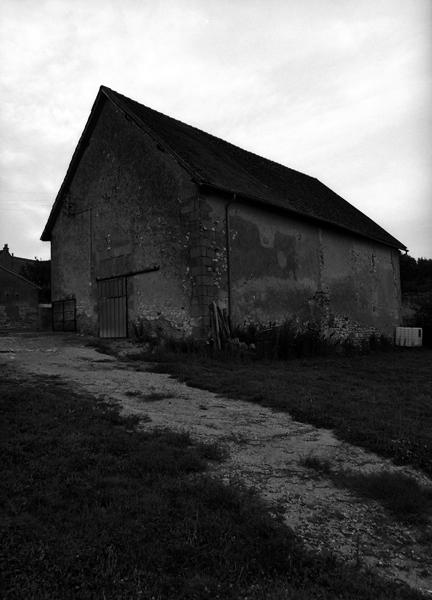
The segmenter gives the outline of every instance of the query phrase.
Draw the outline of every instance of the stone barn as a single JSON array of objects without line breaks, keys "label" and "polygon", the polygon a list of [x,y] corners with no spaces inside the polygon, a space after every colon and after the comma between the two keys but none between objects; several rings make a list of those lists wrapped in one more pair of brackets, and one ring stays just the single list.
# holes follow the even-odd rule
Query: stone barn
[{"label": "stone barn", "polygon": [[360,335],[373,331],[390,335],[401,320],[399,252],[405,245],[315,178],[260,157],[191,126],[164,115],[102,86],[97,96],[42,235],[41,239],[52,243],[52,300],[74,306],[77,330],[107,337],[129,336],[143,322],[161,323],[176,334],[206,336],[209,326],[209,304],[213,302],[228,312],[233,324],[279,322],[295,318],[299,322],[316,321]]}]

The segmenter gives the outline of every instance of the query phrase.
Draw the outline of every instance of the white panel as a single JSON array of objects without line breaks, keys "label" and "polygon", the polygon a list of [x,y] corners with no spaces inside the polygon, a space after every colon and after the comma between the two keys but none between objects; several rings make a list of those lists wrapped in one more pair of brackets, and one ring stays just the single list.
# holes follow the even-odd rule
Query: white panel
[{"label": "white panel", "polygon": [[414,327],[396,327],[395,332],[395,345],[399,346],[410,347],[417,347],[422,346],[422,341],[423,333],[422,328]]}]

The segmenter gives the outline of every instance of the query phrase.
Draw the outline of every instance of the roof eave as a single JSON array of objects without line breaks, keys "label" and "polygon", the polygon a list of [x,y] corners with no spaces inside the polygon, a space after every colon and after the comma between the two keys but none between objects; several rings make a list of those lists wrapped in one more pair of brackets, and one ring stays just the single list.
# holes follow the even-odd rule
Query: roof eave
[{"label": "roof eave", "polygon": [[399,250],[407,251],[407,247],[395,238],[393,243],[366,234],[342,225],[333,221],[298,211],[294,209],[285,207],[280,204],[276,203],[269,204],[268,200],[262,198],[249,195],[208,182],[201,182],[197,184],[201,190],[205,191],[210,189],[225,195],[235,196],[238,199],[247,201],[268,209],[270,207],[288,214],[293,214],[298,218],[304,220],[312,221],[316,223],[322,223],[327,225],[359,236],[390,247]]}]

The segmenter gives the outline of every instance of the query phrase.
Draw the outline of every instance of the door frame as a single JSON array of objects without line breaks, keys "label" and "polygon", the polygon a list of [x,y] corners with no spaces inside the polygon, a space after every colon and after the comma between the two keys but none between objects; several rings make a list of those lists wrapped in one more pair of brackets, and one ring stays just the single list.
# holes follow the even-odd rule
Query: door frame
[{"label": "door frame", "polygon": [[[128,278],[124,275],[109,277],[97,279],[98,317],[98,336],[104,339],[128,338],[128,287],[127,282]],[[116,322],[116,318],[121,316],[116,314],[116,307],[112,314],[101,315],[104,306],[103,301],[115,300],[117,298],[122,300],[123,308],[121,321]],[[121,329],[121,335],[101,335],[105,332],[101,326],[106,324],[102,322],[104,318],[110,319],[111,315],[113,319],[113,324],[109,323],[105,330],[109,330],[110,325],[115,332],[119,334]],[[106,292],[113,295],[103,295],[104,287]],[[119,284],[121,289],[123,293],[119,293]],[[118,326],[119,331],[115,331]],[[110,283],[112,286],[111,291],[110,288]]]}]

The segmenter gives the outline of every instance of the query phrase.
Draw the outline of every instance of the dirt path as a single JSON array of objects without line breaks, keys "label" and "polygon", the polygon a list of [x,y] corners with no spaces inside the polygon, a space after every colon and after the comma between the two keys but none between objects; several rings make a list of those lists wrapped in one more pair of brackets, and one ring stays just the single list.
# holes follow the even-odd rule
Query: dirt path
[{"label": "dirt path", "polygon": [[[188,431],[201,440],[219,441],[229,447],[230,455],[225,462],[213,468],[216,475],[228,481],[238,478],[260,490],[261,494],[284,509],[286,521],[310,548],[328,550],[348,560],[373,567],[384,577],[403,580],[413,587],[432,593],[432,527],[419,529],[396,524],[377,503],[360,499],[350,492],[336,487],[327,478],[318,478],[299,462],[309,454],[330,459],[333,464],[359,470],[389,468],[398,469],[384,459],[336,439],[332,432],[294,421],[287,413],[279,413],[252,403],[222,398],[210,392],[189,388],[166,375],[147,372],[143,364],[120,362],[113,357],[101,354],[86,345],[88,337],[58,335],[32,335],[0,336],[0,375],[2,364],[13,365],[18,372],[61,376],[65,380],[96,396],[119,402],[125,413],[140,415],[143,428],[166,427]],[[422,482],[432,484],[424,475],[404,468]]]}]

